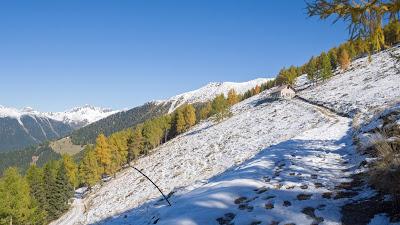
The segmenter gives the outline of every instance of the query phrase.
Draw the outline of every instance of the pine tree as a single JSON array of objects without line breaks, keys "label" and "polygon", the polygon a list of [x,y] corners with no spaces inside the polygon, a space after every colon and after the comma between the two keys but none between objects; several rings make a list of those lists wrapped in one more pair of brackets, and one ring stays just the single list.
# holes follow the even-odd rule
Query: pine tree
[{"label": "pine tree", "polygon": [[324,52],[321,55],[321,76],[323,80],[325,80],[329,79],[332,75],[332,70],[330,60],[328,55]]},{"label": "pine tree", "polygon": [[310,81],[315,82],[317,77],[317,61],[313,56],[309,61],[307,65],[307,77]]},{"label": "pine tree", "polygon": [[99,165],[102,169],[102,174],[110,174],[111,172],[111,160],[112,158],[110,148],[108,144],[107,139],[104,134],[101,134],[97,137],[96,142],[96,148],[95,146],[96,157],[98,161]]},{"label": "pine tree", "polygon": [[90,187],[96,184],[96,182],[100,180],[100,170],[96,156],[95,150],[91,147],[89,145],[86,150],[86,153],[80,163],[79,168],[79,176],[81,180],[82,183],[89,187]]},{"label": "pine tree", "polygon": [[346,50],[346,49],[342,48],[344,49],[341,49],[339,58],[339,62],[340,66],[343,71],[347,70],[348,66],[349,68],[350,62],[350,58]]},{"label": "pine tree", "polygon": [[0,180],[0,224],[6,224],[4,225],[12,224],[23,225],[44,224],[43,217],[40,217],[39,212],[34,200],[31,198],[29,185],[26,179],[21,176],[17,168],[9,168],[4,172],[3,176]]},{"label": "pine tree", "polygon": [[210,116],[212,108],[211,104],[212,103],[208,102],[200,109],[200,119],[202,120],[206,119]]},{"label": "pine tree", "polygon": [[227,100],[229,105],[231,106],[239,102],[239,99],[237,94],[235,90],[236,89],[231,89],[230,91],[229,89],[228,96]]},{"label": "pine tree", "polygon": [[143,126],[143,132],[142,130],[144,141],[144,153],[147,154],[148,154],[149,150],[150,150],[158,146],[161,142],[161,140],[163,135],[163,131],[160,126],[158,126],[154,120],[148,120],[150,121],[146,121]]},{"label": "pine tree", "polygon": [[56,219],[62,212],[58,210],[60,209],[57,194],[58,191],[56,187],[56,180],[58,167],[58,163],[55,161],[51,161],[45,164],[43,171],[43,179],[45,192],[46,200],[46,211],[48,215],[48,219],[51,220]]},{"label": "pine tree", "polygon": [[137,158],[142,150],[143,148],[143,141],[142,130],[141,126],[137,126],[133,131],[132,135],[128,140],[128,156],[127,161],[128,159],[128,163],[132,160]]},{"label": "pine tree", "polygon": [[67,175],[67,170],[63,162],[64,161],[61,161],[59,166],[58,166],[54,189],[55,191],[54,196],[57,201],[55,205],[57,212],[56,217],[60,216],[63,213],[69,208],[68,201],[69,199],[73,197],[73,187],[71,184]]},{"label": "pine tree", "polygon": [[223,94],[216,96],[212,102],[212,115],[215,115],[215,118],[217,122],[218,122],[231,115],[229,109],[229,105]]},{"label": "pine tree", "polygon": [[338,52],[337,48],[333,48],[329,50],[328,54],[331,61],[331,67],[334,69],[336,69],[338,65]]},{"label": "pine tree", "polygon": [[69,155],[68,154],[64,154],[62,157],[63,163],[66,168],[68,178],[71,185],[75,188],[77,187],[79,182],[78,177],[78,167],[75,162],[73,158]]},{"label": "pine tree", "polygon": [[47,215],[46,209],[47,207],[47,203],[43,178],[43,171],[35,165],[31,165],[29,169],[27,171],[26,178],[28,182],[30,188],[30,192],[32,197],[35,201],[37,203],[38,207],[37,217],[42,221],[46,221]]}]

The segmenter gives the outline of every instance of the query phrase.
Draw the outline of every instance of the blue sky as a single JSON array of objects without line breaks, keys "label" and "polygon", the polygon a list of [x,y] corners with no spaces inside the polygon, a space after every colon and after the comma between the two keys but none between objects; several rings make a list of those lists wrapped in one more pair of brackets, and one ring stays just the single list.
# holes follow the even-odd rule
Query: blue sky
[{"label": "blue sky", "polygon": [[134,1],[130,0],[108,1],[97,0],[77,1],[42,1],[0,1],[0,105],[15,107],[19,108],[29,106],[42,111],[60,111],[84,104],[89,104],[117,109],[132,107],[154,99],[163,99],[187,91],[195,89],[212,81],[244,81],[260,77],[274,77],[282,66],[301,65],[311,57],[346,40],[348,36],[345,25],[340,23],[332,25],[330,21],[320,21],[316,18],[307,18],[304,0],[287,0],[271,1],[257,0],[161,1],[152,0]]}]

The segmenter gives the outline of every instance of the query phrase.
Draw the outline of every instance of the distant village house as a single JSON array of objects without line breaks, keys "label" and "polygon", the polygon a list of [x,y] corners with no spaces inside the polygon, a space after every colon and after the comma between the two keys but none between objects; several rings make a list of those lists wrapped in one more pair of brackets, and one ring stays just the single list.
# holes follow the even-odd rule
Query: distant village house
[{"label": "distant village house", "polygon": [[276,88],[270,93],[270,97],[276,99],[290,99],[294,97],[295,97],[295,91],[291,86],[287,85],[282,85]]}]

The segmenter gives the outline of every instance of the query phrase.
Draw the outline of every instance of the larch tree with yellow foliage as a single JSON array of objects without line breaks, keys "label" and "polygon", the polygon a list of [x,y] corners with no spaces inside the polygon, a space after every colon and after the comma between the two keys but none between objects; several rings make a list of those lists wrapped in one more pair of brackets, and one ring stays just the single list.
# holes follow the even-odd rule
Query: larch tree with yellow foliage
[{"label": "larch tree with yellow foliage", "polygon": [[231,106],[239,102],[239,97],[236,92],[235,89],[231,89],[230,91],[229,89],[228,96],[227,100],[229,105]]},{"label": "larch tree with yellow foliage", "polygon": [[196,124],[196,113],[195,108],[191,105],[186,105],[183,109],[185,124],[185,131]]},{"label": "larch tree with yellow foliage", "polygon": [[102,169],[102,173],[105,174],[109,174],[111,173],[111,169],[112,157],[110,147],[104,134],[100,134],[97,138],[96,141],[96,145],[95,149],[96,157],[98,161],[99,165]]},{"label": "larch tree with yellow foliage", "polygon": [[343,71],[347,70],[350,64],[350,60],[349,53],[348,55],[346,48],[345,50],[344,48],[340,50],[340,54],[338,59],[340,66]]},{"label": "larch tree with yellow foliage", "polygon": [[207,102],[200,110],[199,116],[201,120],[207,119],[211,114],[212,108],[211,102]]},{"label": "larch tree with yellow foliage", "polygon": [[96,157],[96,153],[94,149],[90,146],[89,146],[85,149],[86,153],[79,165],[79,176],[82,183],[90,187],[96,184],[96,183],[100,178],[100,169],[97,158]]},{"label": "larch tree with yellow foliage", "polygon": [[73,188],[75,188],[77,187],[79,183],[78,174],[78,167],[73,159],[70,155],[66,154],[65,153],[62,157],[63,162],[66,170],[68,179]]}]

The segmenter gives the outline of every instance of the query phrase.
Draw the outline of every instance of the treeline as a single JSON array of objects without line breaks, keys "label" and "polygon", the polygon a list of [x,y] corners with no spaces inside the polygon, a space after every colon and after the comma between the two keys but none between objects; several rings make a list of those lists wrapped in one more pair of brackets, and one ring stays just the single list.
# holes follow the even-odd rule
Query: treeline
[{"label": "treeline", "polygon": [[20,150],[16,150],[7,152],[0,152],[0,177],[2,173],[3,175],[4,170],[10,167],[17,167],[22,171],[20,172],[25,172],[29,167],[32,162],[32,157],[37,155],[38,159],[35,165],[42,166],[51,160],[57,160],[61,158],[60,154],[55,152],[49,147],[48,143],[43,143],[43,144],[35,146],[28,147],[24,149]]},{"label": "treeline", "polygon": [[400,22],[397,20],[393,20],[383,27],[383,32],[382,36],[383,42],[378,48],[374,42],[372,42],[370,38],[358,38],[354,40],[350,40],[337,47],[331,48],[328,52],[323,52],[318,56],[311,57],[309,61],[301,66],[291,66],[288,68],[281,69],[276,79],[275,85],[288,84],[293,85],[297,77],[303,74],[307,74],[309,80],[315,83],[329,79],[333,75],[333,71],[340,69],[342,72],[348,69],[351,61],[364,56],[370,56],[371,54],[380,50],[392,47],[400,42]]},{"label": "treeline", "polygon": [[215,97],[212,101],[205,103],[198,107],[188,104],[179,107],[175,112],[152,119],[146,121],[134,127],[123,130],[112,134],[108,137],[101,133],[97,138],[95,145],[90,145],[86,147],[78,168],[79,184],[91,187],[101,180],[102,176],[107,175],[112,176],[128,163],[141,157],[149,154],[151,150],[185,132],[202,120],[212,118],[216,121],[220,121],[231,115],[229,107],[243,99],[232,89],[226,97],[222,94]]},{"label": "treeline", "polygon": [[170,105],[166,104],[165,105],[152,103],[148,103],[141,106],[136,107],[129,110],[117,113],[88,125],[73,132],[70,136],[73,143],[79,145],[94,144],[97,136],[102,133],[108,136],[115,132],[134,126],[147,120],[156,117],[160,116],[167,113]]},{"label": "treeline", "polygon": [[70,156],[65,155],[63,158],[57,161],[53,160],[48,162],[41,168],[31,164],[24,177],[16,167],[11,167],[6,170],[0,180],[0,224],[32,225],[47,224],[48,222],[57,218],[63,213],[68,210],[69,206],[68,201],[73,196],[74,188],[77,184],[76,169],[76,165]]}]

